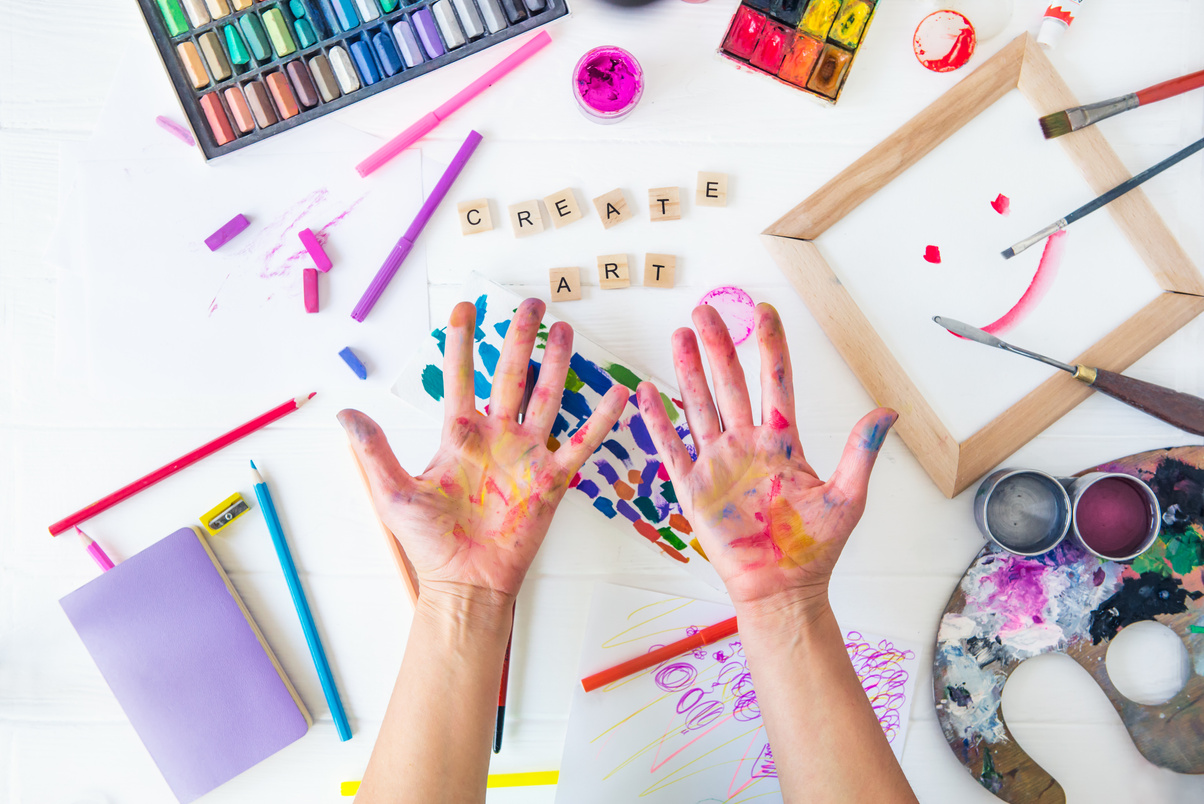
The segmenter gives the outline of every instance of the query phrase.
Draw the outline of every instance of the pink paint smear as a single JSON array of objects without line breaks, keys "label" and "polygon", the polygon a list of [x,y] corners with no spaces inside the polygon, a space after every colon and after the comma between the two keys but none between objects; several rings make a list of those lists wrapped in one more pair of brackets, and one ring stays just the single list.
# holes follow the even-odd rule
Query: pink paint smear
[{"label": "pink paint smear", "polygon": [[999,214],[1006,217],[1010,212],[1010,199],[1006,196],[1002,194],[999,194],[994,201],[990,202],[991,207]]},{"label": "pink paint smear", "polygon": [[1026,291],[1014,306],[999,319],[981,328],[986,332],[996,335],[1007,332],[1027,317],[1046,295],[1056,276],[1065,248],[1064,240],[1067,232],[1063,230],[1049,236],[1036,272]]},{"label": "pink paint smear", "polygon": [[940,249],[934,245],[928,245],[925,250],[924,259],[928,262],[934,264],[939,264],[941,261]]},{"label": "pink paint smear", "polygon": [[750,295],[740,288],[733,286],[723,286],[710,291],[698,303],[711,306],[718,310],[734,342],[737,346],[747,340],[754,330],[756,306]]}]

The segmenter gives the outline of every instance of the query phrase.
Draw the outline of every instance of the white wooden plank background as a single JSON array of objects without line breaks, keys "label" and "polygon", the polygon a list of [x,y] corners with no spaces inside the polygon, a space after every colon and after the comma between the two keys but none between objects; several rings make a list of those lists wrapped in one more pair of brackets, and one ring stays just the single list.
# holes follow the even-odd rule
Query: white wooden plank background
[{"label": "white wooden plank background", "polygon": [[[639,208],[646,188],[678,183],[688,200],[697,169],[726,170],[733,176],[728,210],[693,209],[678,224],[629,223],[604,235],[595,220],[519,242],[503,230],[464,241],[445,205],[425,234],[432,320],[445,317],[469,268],[546,298],[546,267],[579,263],[588,277],[596,253],[662,251],[680,254],[678,289],[605,294],[588,287],[585,300],[556,310],[590,338],[661,376],[672,376],[667,339],[705,289],[733,281],[783,311],[794,352],[805,447],[819,472],[832,470],[849,426],[871,402],[755,240],[758,231],[960,78],[925,73],[910,59],[909,33],[931,4],[916,0],[883,3],[839,108],[824,109],[710,56],[735,6],[728,0],[695,6],[669,0],[631,11],[579,0],[572,18],[553,27],[554,45],[524,74],[523,87],[498,85],[423,145],[432,165],[445,161],[469,124],[487,130],[489,140],[453,193],[456,199],[491,196],[496,208],[572,185],[584,199],[621,185]],[[132,1],[0,2],[0,399],[0,803],[167,802],[168,790],[57,605],[57,598],[94,576],[95,568],[75,542],[48,538],[46,523],[280,400],[256,396],[209,399],[201,392],[166,403],[90,395],[75,376],[55,376],[57,270],[43,257],[59,211],[59,147],[85,141],[99,119],[124,47],[147,36]],[[210,795],[206,801],[337,801],[339,781],[360,778],[408,633],[409,607],[371,518],[332,415],[346,405],[365,409],[385,425],[407,466],[422,468],[438,433],[387,394],[390,376],[323,387],[309,408],[94,520],[91,528],[120,559],[191,519],[236,488],[250,495],[243,470],[250,456],[269,456],[273,485],[357,736],[339,744],[271,549],[254,512],[213,546],[318,722],[309,736]],[[550,769],[557,765],[591,583],[604,578],[683,593],[694,588],[630,537],[568,504],[559,514],[520,600],[505,749],[492,763],[497,772]],[[981,543],[971,519],[969,495],[945,501],[896,438],[883,451],[866,514],[837,570],[832,593],[840,617],[871,630],[931,644],[937,619],[955,582]],[[1139,756],[1100,691],[1065,657],[1044,657],[1021,669],[1006,692],[1006,714],[1017,738],[1077,799],[1104,802],[1201,800],[1204,780],[1155,769]],[[1204,66],[1204,7],[1189,0],[1166,0],[1159,13],[1178,18],[1156,47],[1133,44],[1132,4],[1090,4],[1053,59],[1082,100],[1102,99]],[[1129,452],[1197,440],[1102,398],[1091,399],[1009,460],[1063,474]],[[585,48],[602,42],[624,45],[640,56],[651,82],[638,112],[619,126],[596,127],[579,116],[568,97],[568,69]],[[925,802],[992,802],[957,764],[937,724],[921,677],[903,767]],[[1110,122],[1107,136],[1136,171],[1198,137],[1204,117],[1198,92]],[[386,137],[451,94],[496,56],[453,67],[340,112],[341,120]],[[1149,186],[1150,195],[1198,264],[1203,264],[1201,165],[1191,160]],[[1132,368],[1134,376],[1204,394],[1204,323],[1197,320]],[[973,66],[1039,19],[1044,2],[1018,0],[1006,32],[980,45]],[[552,801],[545,788],[490,795],[492,801]],[[378,346],[394,363],[408,348],[398,343]],[[1147,686],[1167,674],[1147,667]]]}]

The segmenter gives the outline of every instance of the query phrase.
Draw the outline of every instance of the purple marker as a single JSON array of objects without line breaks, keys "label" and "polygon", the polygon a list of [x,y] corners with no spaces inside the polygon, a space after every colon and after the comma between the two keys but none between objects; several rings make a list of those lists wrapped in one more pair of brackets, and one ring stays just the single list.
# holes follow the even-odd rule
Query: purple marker
[{"label": "purple marker", "polygon": [[243,214],[239,214],[232,219],[203,241],[211,251],[215,251],[235,237],[249,226],[249,221]]},{"label": "purple marker", "polygon": [[409,253],[418,237],[462,170],[482,139],[482,135],[475,131],[471,131],[409,227],[388,256],[351,314],[355,320],[363,322]]}]

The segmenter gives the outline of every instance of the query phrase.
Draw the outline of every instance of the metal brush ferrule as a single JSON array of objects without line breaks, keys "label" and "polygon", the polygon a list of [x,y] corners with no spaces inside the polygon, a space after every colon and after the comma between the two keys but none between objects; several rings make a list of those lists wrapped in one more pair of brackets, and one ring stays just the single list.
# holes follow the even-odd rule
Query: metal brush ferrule
[{"label": "metal brush ferrule", "polygon": [[1011,248],[1004,252],[1004,257],[1009,257],[1014,256],[1065,228],[1068,224],[1065,218],[1062,218],[1031,236],[1015,244]]},{"label": "metal brush ferrule", "polygon": [[1075,131],[1095,124],[1100,121],[1140,106],[1136,93],[1132,93],[1127,95],[1109,100],[1077,107],[1066,111],[1071,130]]},{"label": "metal brush ferrule", "polygon": [[1083,365],[1076,365],[1074,371],[1074,378],[1089,385],[1093,385],[1097,378],[1098,374],[1095,368]]}]

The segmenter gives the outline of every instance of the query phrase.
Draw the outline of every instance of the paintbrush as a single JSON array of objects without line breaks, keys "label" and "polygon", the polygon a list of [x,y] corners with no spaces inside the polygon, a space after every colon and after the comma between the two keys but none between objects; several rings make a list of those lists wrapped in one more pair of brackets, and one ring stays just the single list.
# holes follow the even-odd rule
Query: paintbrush
[{"label": "paintbrush", "polygon": [[1197,72],[1166,81],[1141,90],[1108,100],[1073,108],[1043,116],[1039,120],[1045,139],[1055,138],[1092,125],[1100,121],[1137,107],[1165,99],[1204,86],[1204,69]]},{"label": "paintbrush", "polygon": [[1072,374],[1075,378],[1116,399],[1179,428],[1198,435],[1204,435],[1204,399],[1102,369],[1081,365],[1069,365],[1040,354],[1012,345],[980,329],[956,320],[935,316],[934,321],[954,334],[973,341],[1037,360]]},{"label": "paintbrush", "polygon": [[1070,224],[1099,209],[1170,167],[1204,148],[1204,137],[1162,161],[1120,184],[1031,236],[1019,242],[1002,252],[1004,258],[1009,259],[1038,242],[1065,228]]}]

